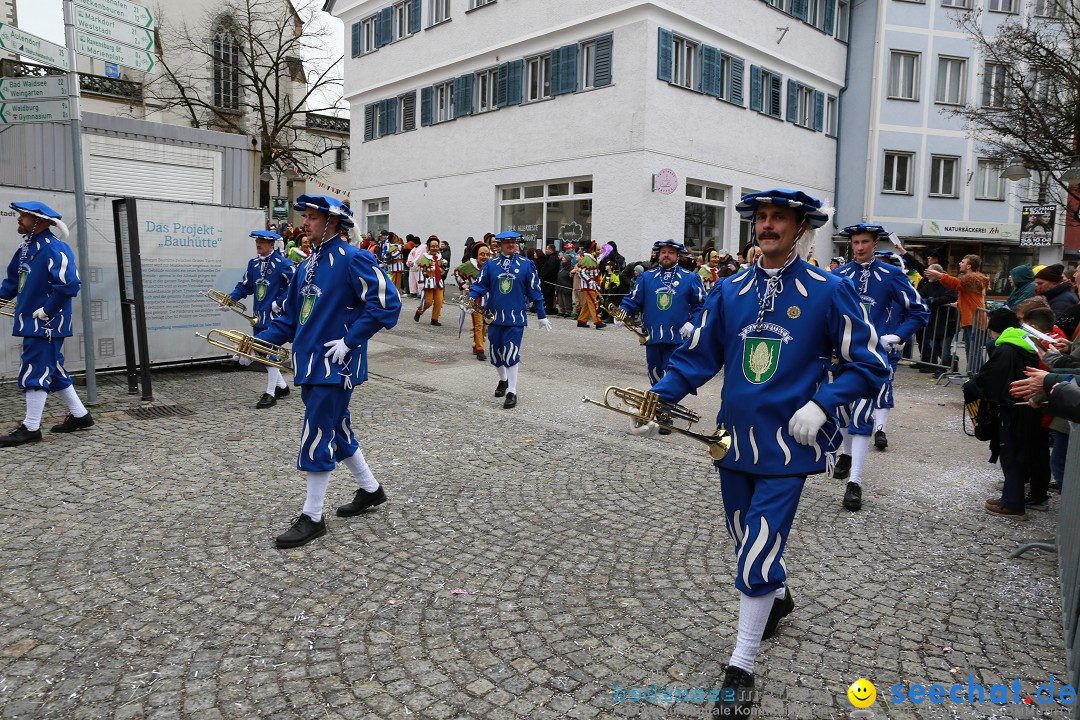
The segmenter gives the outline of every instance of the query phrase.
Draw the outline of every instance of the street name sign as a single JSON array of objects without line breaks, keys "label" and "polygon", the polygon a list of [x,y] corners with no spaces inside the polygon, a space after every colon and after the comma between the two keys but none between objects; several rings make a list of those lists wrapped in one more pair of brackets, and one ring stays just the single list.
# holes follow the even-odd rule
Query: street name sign
[{"label": "street name sign", "polygon": [[142,50],[152,50],[154,45],[153,33],[146,29],[135,26],[76,5],[74,11],[75,26],[79,29],[110,40],[132,46]]},{"label": "street name sign", "polygon": [[70,120],[69,101],[56,99],[33,102],[6,102],[0,103],[0,124],[26,123],[33,122],[58,122]]},{"label": "street name sign", "polygon": [[66,70],[70,70],[69,58],[67,49],[63,46],[55,44],[8,24],[0,23],[0,49],[31,58],[41,63]]},{"label": "street name sign", "polygon": [[156,64],[155,56],[143,50],[138,50],[127,45],[85,33],[81,31],[75,31],[75,49],[76,53],[115,63],[140,71],[150,73]]},{"label": "street name sign", "polygon": [[19,101],[38,100],[48,98],[64,98],[68,97],[67,82],[67,77],[62,75],[54,76],[28,77],[0,77],[0,101]]},{"label": "street name sign", "polygon": [[140,27],[152,30],[155,24],[155,19],[149,9],[141,5],[123,0],[74,0],[75,5],[136,25]]}]

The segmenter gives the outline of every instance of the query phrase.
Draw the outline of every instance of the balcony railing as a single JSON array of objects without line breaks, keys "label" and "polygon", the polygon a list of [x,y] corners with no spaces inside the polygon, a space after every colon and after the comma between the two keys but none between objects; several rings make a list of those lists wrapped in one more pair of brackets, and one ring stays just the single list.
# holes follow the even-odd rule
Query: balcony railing
[{"label": "balcony railing", "polygon": [[333,116],[309,112],[306,115],[306,125],[309,129],[327,131],[346,135],[350,135],[350,124],[348,118],[341,118]]},{"label": "balcony railing", "polygon": [[[79,73],[80,91],[89,95],[118,99],[141,104],[143,97],[141,84],[136,82],[96,75]],[[49,75],[63,75],[65,71],[55,68],[3,58],[0,62],[0,75],[7,77],[39,77]]]}]

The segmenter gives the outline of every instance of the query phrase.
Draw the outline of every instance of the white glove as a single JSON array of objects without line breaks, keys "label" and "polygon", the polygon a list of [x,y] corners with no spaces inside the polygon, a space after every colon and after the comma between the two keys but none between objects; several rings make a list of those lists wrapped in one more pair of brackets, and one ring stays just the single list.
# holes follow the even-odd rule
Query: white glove
[{"label": "white glove", "polygon": [[680,336],[684,339],[688,339],[693,335],[694,326],[691,322],[687,322],[679,329]]},{"label": "white glove", "polygon": [[552,331],[552,325],[551,321],[546,318],[538,319],[538,325],[540,328],[550,332]]},{"label": "white glove", "polygon": [[798,443],[807,446],[813,445],[817,434],[827,419],[825,412],[814,401],[809,401],[794,413],[789,422],[788,431]]},{"label": "white glove", "polygon": [[643,425],[638,425],[637,421],[633,421],[635,425],[628,431],[629,434],[641,437],[658,437],[660,429],[656,422],[650,422]]},{"label": "white glove", "polygon": [[279,315],[282,311],[282,306],[273,300],[271,308],[274,315]]},{"label": "white glove", "polygon": [[352,350],[345,342],[344,337],[337,340],[331,341],[324,343],[324,347],[329,348],[325,354],[325,357],[330,358],[332,363],[341,364],[346,356]]},{"label": "white glove", "polygon": [[220,311],[228,311],[230,310],[230,306],[226,305],[221,305],[219,308]]},{"label": "white glove", "polygon": [[901,339],[898,335],[892,334],[885,334],[880,337],[881,342],[887,350],[892,350],[897,346],[901,344]]},{"label": "white glove", "polygon": [[252,363],[252,359],[249,357],[241,355],[233,355],[233,360],[237,362],[242,366],[248,366]]},{"label": "white glove", "polygon": [[34,311],[32,316],[36,319],[43,322],[47,322],[51,319],[45,312],[43,307]]}]

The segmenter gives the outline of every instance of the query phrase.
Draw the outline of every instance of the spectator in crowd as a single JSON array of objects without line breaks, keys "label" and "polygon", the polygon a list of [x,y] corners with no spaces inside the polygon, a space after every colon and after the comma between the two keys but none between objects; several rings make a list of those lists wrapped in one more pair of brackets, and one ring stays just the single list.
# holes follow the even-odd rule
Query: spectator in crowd
[{"label": "spectator in crowd", "polygon": [[[1056,324],[1070,341],[1076,340],[1079,334],[1077,329],[1080,329],[1080,303],[1063,311],[1056,319]],[[1080,267],[1079,265],[1072,276],[1072,282],[1075,292],[1080,286]]]},{"label": "spectator in crowd", "polygon": [[846,263],[845,257],[840,256],[836,256],[831,259],[829,265],[828,269],[830,272],[834,272]]},{"label": "spectator in crowd", "polygon": [[[958,327],[959,313],[955,305],[958,298],[958,292],[945,287],[939,280],[931,280],[927,278],[922,281],[917,289],[930,311],[930,318],[928,324],[919,340],[920,354],[920,372],[935,372],[935,366],[952,366],[952,343]],[[942,272],[942,267],[935,263],[928,266],[938,272]]]},{"label": "spectator in crowd", "polygon": [[442,271],[444,283],[448,273],[451,259],[451,249],[449,243],[444,240],[440,240],[440,253],[442,260],[443,271]]},{"label": "spectator in crowd", "polygon": [[542,261],[538,263],[538,268],[542,291],[545,301],[545,310],[548,315],[554,315],[559,314],[556,305],[556,287],[561,264],[560,258],[554,244],[548,244],[545,249]]},{"label": "spectator in crowd", "polygon": [[1034,281],[1037,294],[1046,298],[1054,314],[1055,318],[1074,306],[1080,301],[1071,283],[1065,280],[1060,263],[1044,267],[1035,274]]},{"label": "spectator in crowd", "polygon": [[1006,306],[1015,311],[1019,303],[1035,295],[1036,292],[1035,276],[1031,265],[1019,265],[1010,270],[1008,281],[1011,290],[1006,301]]},{"label": "spectator in crowd", "polygon": [[420,241],[417,236],[409,235],[406,237],[412,242],[414,246],[408,253],[406,263],[409,279],[409,297],[422,297],[424,281],[423,278],[423,270],[418,263],[420,259],[425,253],[427,249],[426,245]]},{"label": "spectator in crowd", "polygon": [[604,247],[606,254],[603,255],[603,260],[607,262],[611,262],[616,273],[621,273],[626,265],[626,259],[619,253],[616,242],[608,242]]},{"label": "spectator in crowd", "polygon": [[555,299],[557,311],[560,317],[570,317],[574,308],[573,291],[574,279],[572,275],[573,265],[573,254],[569,251],[564,251],[559,254],[560,262],[556,281],[557,285]]},{"label": "spectator in crowd", "polygon": [[985,308],[985,295],[990,282],[988,277],[980,272],[981,258],[976,255],[967,255],[959,261],[960,276],[956,277],[946,274],[942,271],[928,268],[924,271],[924,278],[931,280],[938,280],[947,288],[958,292],[957,302],[960,313],[960,325],[964,341],[967,372],[972,373],[978,371],[982,348],[976,347],[972,337],[976,310]]}]

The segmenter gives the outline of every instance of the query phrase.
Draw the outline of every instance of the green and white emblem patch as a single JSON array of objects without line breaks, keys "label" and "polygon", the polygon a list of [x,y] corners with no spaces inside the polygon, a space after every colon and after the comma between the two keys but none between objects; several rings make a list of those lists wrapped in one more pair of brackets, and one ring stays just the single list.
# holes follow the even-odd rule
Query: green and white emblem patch
[{"label": "green and white emblem patch", "polygon": [[660,291],[656,293],[656,303],[659,310],[664,311],[668,310],[672,306],[673,300],[673,294],[666,291]]},{"label": "green and white emblem patch", "polygon": [[780,351],[783,343],[778,339],[747,337],[744,341],[743,364],[743,373],[747,380],[753,384],[762,384],[766,382],[774,375],[778,366]]},{"label": "green and white emblem patch", "polygon": [[509,294],[512,290],[514,279],[514,275],[499,275],[499,291],[503,294]]}]

